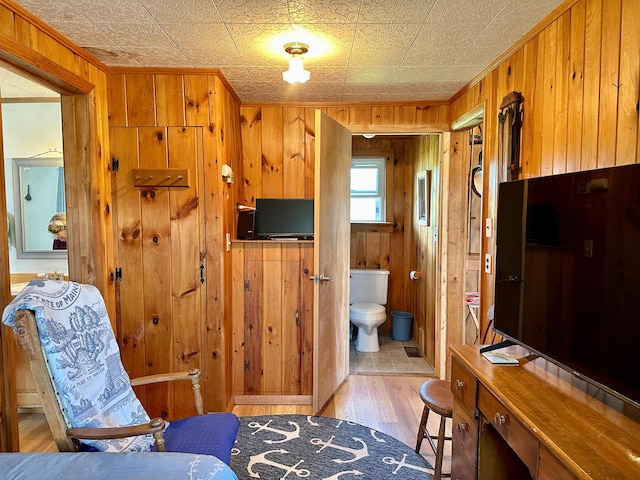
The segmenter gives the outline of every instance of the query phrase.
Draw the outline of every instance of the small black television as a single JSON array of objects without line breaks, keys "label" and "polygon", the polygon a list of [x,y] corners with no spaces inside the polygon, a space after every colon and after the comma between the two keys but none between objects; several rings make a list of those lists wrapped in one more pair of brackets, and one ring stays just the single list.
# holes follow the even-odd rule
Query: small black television
[{"label": "small black television", "polygon": [[614,395],[638,410],[640,403],[640,164],[629,165],[500,183],[499,188],[497,218],[494,329],[507,338],[526,347],[593,385]]},{"label": "small black television", "polygon": [[256,233],[258,238],[263,239],[291,238],[304,239],[313,239],[314,233],[314,200],[305,198],[256,198]]}]

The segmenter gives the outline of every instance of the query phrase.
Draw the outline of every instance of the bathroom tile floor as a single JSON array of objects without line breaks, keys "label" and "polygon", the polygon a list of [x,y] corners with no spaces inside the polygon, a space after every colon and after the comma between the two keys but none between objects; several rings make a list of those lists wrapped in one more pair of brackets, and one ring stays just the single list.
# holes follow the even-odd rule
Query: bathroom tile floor
[{"label": "bathroom tile floor", "polygon": [[[373,373],[394,374],[419,374],[432,375],[435,373],[433,368],[422,357],[413,357],[409,356],[412,349],[416,349],[416,344],[412,341],[403,342],[401,341],[394,341],[389,334],[380,333],[379,340],[380,348],[379,352],[371,353],[359,352],[355,350],[355,341],[350,341],[350,374],[369,374]],[[404,348],[409,346],[408,350]]]}]

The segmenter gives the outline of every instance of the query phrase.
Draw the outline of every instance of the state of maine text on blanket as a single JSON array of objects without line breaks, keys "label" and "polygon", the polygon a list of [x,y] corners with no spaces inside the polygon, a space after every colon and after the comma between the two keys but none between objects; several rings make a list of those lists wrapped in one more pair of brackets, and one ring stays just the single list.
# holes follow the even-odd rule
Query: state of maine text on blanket
[{"label": "state of maine text on blanket", "polygon": [[[4,310],[3,323],[15,329],[15,314],[22,309],[34,310],[43,350],[63,414],[69,427],[113,427],[149,423],[149,418],[130,385],[130,380],[122,364],[118,347],[101,294],[94,286],[62,281],[46,280],[34,280],[27,285]],[[154,440],[149,436],[122,439],[82,442],[102,451],[148,450]]]}]

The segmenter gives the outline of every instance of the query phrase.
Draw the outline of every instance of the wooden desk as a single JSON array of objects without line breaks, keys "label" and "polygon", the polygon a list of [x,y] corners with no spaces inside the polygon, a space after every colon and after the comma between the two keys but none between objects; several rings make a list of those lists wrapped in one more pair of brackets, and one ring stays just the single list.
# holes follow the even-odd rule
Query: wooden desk
[{"label": "wooden desk", "polygon": [[527,351],[519,347],[510,347],[517,356],[524,356],[517,366],[493,365],[479,354],[479,345],[451,346],[453,358],[451,379],[454,396],[452,470],[452,479],[555,479],[625,479],[640,478],[640,424],[593,398],[571,384],[571,377],[560,374],[561,370],[543,359],[532,356],[526,357]]}]

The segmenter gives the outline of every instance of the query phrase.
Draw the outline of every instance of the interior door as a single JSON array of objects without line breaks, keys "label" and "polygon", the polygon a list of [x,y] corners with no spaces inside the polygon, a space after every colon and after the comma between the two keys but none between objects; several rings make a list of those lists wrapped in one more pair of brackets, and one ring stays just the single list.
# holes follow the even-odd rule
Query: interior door
[{"label": "interior door", "polygon": [[[114,214],[117,226],[116,259],[119,271],[117,284],[118,332],[121,354],[125,368],[131,377],[207,368],[203,353],[205,325],[203,299],[206,277],[204,259],[203,207],[200,200],[202,189],[202,127],[116,127],[111,130],[112,152],[119,160],[118,170],[114,175]],[[135,388],[150,416],[180,418],[194,414],[191,387],[185,381],[173,385],[163,384]],[[188,170],[188,187],[158,184],[171,173],[169,169]],[[201,379],[202,390],[206,391],[206,380]]]},{"label": "interior door", "polygon": [[324,113],[317,109],[315,120],[315,178],[314,227],[315,237],[314,260],[314,319],[313,406],[316,413],[322,409],[348,375],[349,351],[348,335],[349,317],[348,305],[349,287],[350,225],[349,214],[350,196],[351,132]]}]

